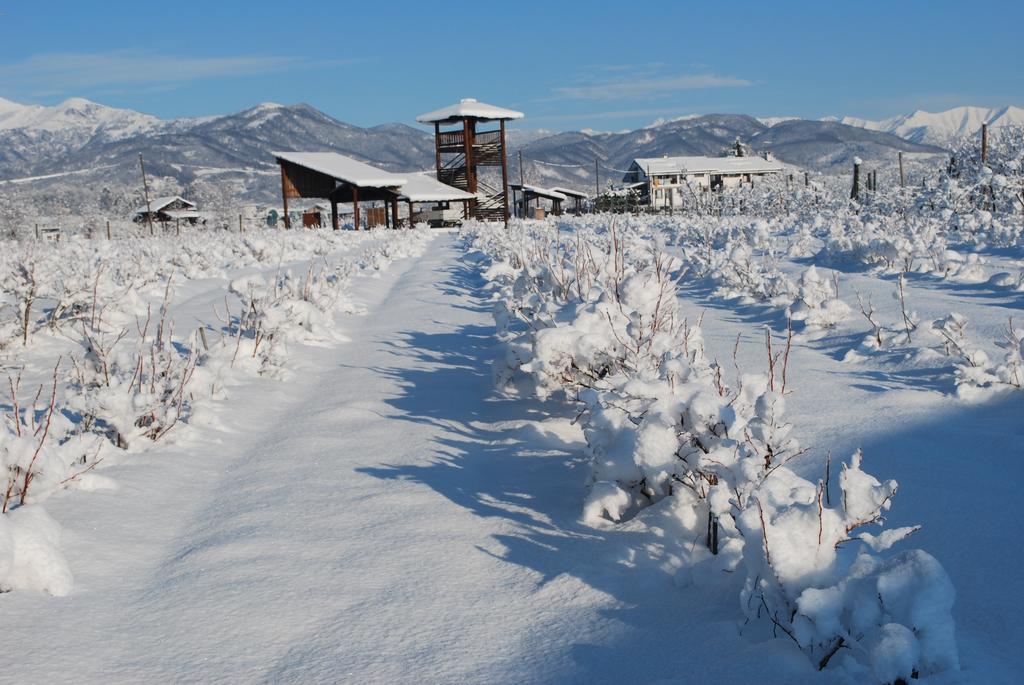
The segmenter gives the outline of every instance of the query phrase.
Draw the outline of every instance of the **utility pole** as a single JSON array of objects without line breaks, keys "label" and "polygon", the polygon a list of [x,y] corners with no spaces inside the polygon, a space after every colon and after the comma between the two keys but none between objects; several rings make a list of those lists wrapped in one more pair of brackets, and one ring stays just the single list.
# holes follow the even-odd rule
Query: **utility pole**
[{"label": "utility pole", "polygon": [[903,188],[905,187],[905,178],[903,158],[903,153],[901,150],[898,154],[899,167],[900,181],[900,187]]},{"label": "utility pole", "polygon": [[598,160],[596,156],[595,158],[594,164],[595,170],[595,203],[600,193],[599,170]]},{"label": "utility pole", "polygon": [[152,220],[152,214],[148,190],[148,186],[142,154],[140,152],[139,156],[140,166],[144,189],[144,194],[147,211],[147,221],[151,237],[154,235],[154,232]]}]

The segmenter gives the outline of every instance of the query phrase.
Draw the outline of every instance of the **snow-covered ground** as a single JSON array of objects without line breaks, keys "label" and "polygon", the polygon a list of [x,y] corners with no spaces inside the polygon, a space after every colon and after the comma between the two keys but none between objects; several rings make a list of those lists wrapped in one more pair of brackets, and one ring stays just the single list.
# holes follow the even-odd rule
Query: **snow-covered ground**
[{"label": "snow-covered ground", "polygon": [[[768,638],[740,603],[745,574],[738,558],[711,563],[701,537],[683,539],[674,496],[613,522],[584,509],[595,478],[577,406],[556,394],[541,400],[515,377],[505,392],[495,388],[494,367],[508,352],[494,316],[502,273],[477,236],[441,232],[422,238],[393,233],[328,235],[307,247],[269,234],[249,245],[195,246],[210,258],[165,267],[178,275],[169,317],[185,333],[204,326],[212,344],[196,368],[220,368],[218,391],[196,396],[189,415],[158,441],[103,448],[107,460],[39,503],[31,501],[13,512],[44,508],[64,531],[58,549],[74,579],[57,596],[22,586],[2,595],[5,661],[2,682],[135,682],[854,683],[860,670],[838,660],[823,671],[788,637]],[[898,276],[890,271],[819,264],[821,282],[840,285],[798,323],[788,366],[785,419],[804,452],[786,464],[796,478],[817,481],[831,452],[835,498],[838,464],[862,447],[866,472],[901,485],[886,515],[888,528],[922,525],[900,548],[921,548],[941,563],[957,593],[952,612],[960,670],[942,669],[921,683],[1016,683],[1024,669],[1016,644],[1024,634],[1017,526],[1024,393],[997,388],[957,394],[956,357],[938,353],[943,340],[927,331],[929,323],[956,310],[967,317],[971,339],[996,362],[1000,330],[1021,309],[1021,291],[989,276],[1020,271],[1022,257],[1011,249],[979,248],[980,261],[945,278],[925,271],[906,275],[904,296],[920,322],[912,343],[899,342]],[[750,277],[731,258],[706,265],[681,220],[656,226],[680,283],[672,289],[680,315],[700,324],[707,360],[721,360],[725,379],[765,370],[764,328],[785,346],[786,308],[829,288],[804,276],[823,244],[766,259],[764,244],[747,257],[770,266],[758,278],[783,277],[804,294],[772,301],[751,295]],[[25,388],[44,382],[56,356],[76,350],[73,322],[39,329],[26,349],[13,340],[0,354],[10,372],[25,365]],[[261,321],[289,340],[270,354],[223,317],[230,295],[267,309]],[[286,268],[302,277],[310,261],[326,275],[293,296],[267,302],[249,284],[272,282]],[[164,267],[146,275],[121,266],[140,285],[125,310],[140,314],[163,299]],[[864,344],[874,334],[858,310],[855,293],[874,304],[887,344]],[[593,229],[600,238],[612,219],[565,222],[560,236]],[[149,263],[127,245],[116,253],[121,262]],[[734,553],[728,528],[723,522],[723,558]],[[264,364],[234,363],[240,348]],[[798,230],[768,242],[803,241]],[[830,297],[853,309],[840,318]]]},{"label": "snow-covered ground", "polygon": [[[380,277],[356,280],[352,296],[368,313],[342,321],[347,343],[295,352],[288,383],[256,377],[231,388],[232,400],[213,426],[190,429],[179,440],[102,473],[118,483],[117,490],[60,493],[45,504],[65,529],[64,548],[75,574],[75,590],[63,599],[21,590],[2,596],[7,617],[24,617],[8,634],[7,649],[23,656],[5,667],[4,679],[50,682],[170,681],[177,682],[618,682],[635,678],[640,657],[644,680],[672,677],[679,629],[706,630],[705,621],[723,621],[716,608],[675,589],[669,578],[634,555],[645,544],[635,532],[596,531],[578,522],[578,501],[585,491],[576,432],[562,408],[496,397],[490,371],[494,345],[490,307],[476,266],[462,262],[456,236],[437,236],[424,257],[399,261]],[[730,671],[724,649],[752,649],[734,637],[721,647],[721,627],[707,635],[709,656]]]}]

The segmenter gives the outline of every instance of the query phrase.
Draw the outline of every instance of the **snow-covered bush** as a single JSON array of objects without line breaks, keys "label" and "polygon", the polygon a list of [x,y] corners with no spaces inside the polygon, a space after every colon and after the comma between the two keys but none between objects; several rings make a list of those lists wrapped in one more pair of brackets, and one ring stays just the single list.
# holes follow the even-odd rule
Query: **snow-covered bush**
[{"label": "snow-covered bush", "polygon": [[60,551],[60,526],[37,504],[62,485],[71,464],[67,456],[69,452],[81,446],[79,441],[61,446],[59,437],[61,417],[56,411],[56,394],[59,365],[54,370],[48,405],[41,410],[35,406],[22,407],[19,400],[20,377],[9,379],[11,409],[0,421],[0,547],[0,592],[16,589],[36,589],[55,595],[66,595],[73,584],[66,560]]},{"label": "snow-covered bush", "polygon": [[[962,349],[959,353],[959,362],[956,367],[957,394],[964,399],[985,399],[991,391],[1024,389],[1024,329],[1016,327],[1011,319],[1004,330],[1003,338],[994,344],[1004,352],[1002,362],[994,362],[980,349],[962,344]],[[935,324],[942,324],[944,330],[951,326],[944,320],[940,320]],[[957,322],[963,321],[962,329],[966,327],[966,321],[960,316]],[[943,337],[950,338],[950,333],[942,332]]]},{"label": "snow-covered bush", "polygon": [[128,328],[113,328],[105,320],[103,311],[81,323],[81,344],[84,350],[80,357],[73,357],[74,370],[69,389],[69,407],[82,415],[82,428],[106,435],[118,447],[127,448],[142,436],[156,442],[187,415],[190,384],[199,358],[195,337],[185,346],[173,341],[173,326],[168,317],[172,292],[169,282],[155,322],[150,307],[144,318],[134,322],[138,335],[133,345],[126,341]]},{"label": "snow-covered bush", "polygon": [[852,659],[865,660],[874,673],[873,682],[884,683],[959,668],[951,612],[954,596],[952,585],[938,561],[918,549],[888,558],[880,555],[916,530],[914,526],[867,533],[866,527],[881,525],[896,492],[896,481],[881,482],[862,470],[859,451],[839,474],[840,497],[833,507],[828,500],[828,482],[810,483],[782,465],[764,479],[735,518],[744,540],[743,560],[748,572],[741,600],[748,619],[766,622],[767,627],[794,640],[821,669],[841,650],[849,650]]},{"label": "snow-covered bush", "polygon": [[0,593],[17,589],[43,591],[56,596],[68,595],[73,587],[73,577],[66,559],[60,550],[61,538],[61,527],[38,505],[26,505],[0,516]]},{"label": "snow-covered bush", "polygon": [[831,328],[845,320],[851,312],[850,307],[838,298],[838,282],[835,278],[828,279],[821,276],[815,266],[811,265],[802,275],[799,282],[799,294],[797,300],[790,309],[790,317],[795,321],[802,321],[807,328],[821,330]]}]

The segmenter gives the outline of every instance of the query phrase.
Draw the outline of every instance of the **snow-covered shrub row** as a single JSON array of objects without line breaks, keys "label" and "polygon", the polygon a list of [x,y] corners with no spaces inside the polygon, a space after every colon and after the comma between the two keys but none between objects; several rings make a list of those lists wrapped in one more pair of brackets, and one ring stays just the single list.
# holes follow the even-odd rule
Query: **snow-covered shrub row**
[{"label": "snow-covered shrub row", "polygon": [[[505,386],[523,385],[540,396],[561,395],[576,406],[586,440],[592,480],[583,508],[584,520],[599,526],[656,511],[674,518],[681,557],[694,573],[700,568],[746,572],[740,602],[748,623],[794,640],[819,668],[841,668],[866,682],[886,683],[958,667],[951,614],[954,591],[939,563],[921,550],[891,556],[884,553],[916,529],[885,529],[883,516],[897,490],[895,481],[881,482],[862,470],[859,452],[831,484],[828,470],[818,482],[808,480],[786,466],[801,451],[785,418],[785,371],[771,366],[768,375],[741,375],[730,388],[718,363],[705,357],[699,323],[681,317],[676,294],[677,280],[690,272],[684,261],[671,255],[645,221],[588,220],[565,224],[515,223],[506,231],[473,225],[466,236],[494,287],[497,334],[506,342],[506,356],[496,367],[496,381]],[[809,310],[820,310],[830,293],[813,271],[803,279],[801,300]],[[691,545],[704,537],[706,549]]]},{"label": "snow-covered shrub row", "polygon": [[[104,487],[106,480],[95,472],[100,463],[114,463],[122,454],[144,450],[179,425],[188,424],[196,405],[223,399],[233,374],[255,373],[281,377],[289,344],[338,341],[333,314],[356,310],[345,295],[350,279],[358,273],[384,270],[396,259],[420,254],[431,236],[429,230],[375,232],[324,238],[321,233],[306,234],[306,249],[296,240],[263,242],[249,237],[204,256],[204,266],[185,271],[194,277],[260,263],[274,270],[271,275],[248,275],[229,282],[225,301],[219,326],[209,325],[182,338],[175,335],[172,312],[175,282],[183,276],[170,275],[155,312],[132,285],[152,278],[141,271],[106,269],[107,254],[96,255],[87,297],[59,327],[62,337],[77,342],[80,349],[58,359],[48,384],[26,402],[19,372],[9,377],[6,410],[0,420],[0,592],[18,588],[43,590],[56,595],[68,594],[72,586],[70,570],[59,550],[60,528],[38,504],[60,489]],[[35,262],[39,290],[54,282],[69,283],[83,274],[78,263],[46,259]],[[11,367],[38,360],[32,348],[18,343],[7,352],[19,354]],[[279,266],[281,262],[313,258],[299,273]],[[40,308],[42,320],[54,318],[52,303]],[[110,271],[120,274],[113,284],[103,278]],[[119,255],[134,254],[129,245],[121,244]],[[364,249],[346,253],[347,248],[360,246]],[[153,255],[148,245],[138,251]],[[181,266],[192,266],[176,255]]]},{"label": "snow-covered shrub row", "polygon": [[778,266],[784,254],[792,255],[794,242],[783,251],[781,227],[768,220],[741,221],[733,218],[717,219],[702,218],[692,223],[677,222],[659,228],[678,249],[688,273],[705,278],[715,285],[715,296],[745,304],[760,304],[783,311],[791,321],[799,322],[809,332],[823,332],[835,327],[849,316],[852,309],[839,298],[839,288],[835,275],[826,278],[814,265],[807,268],[795,284]]},{"label": "snow-covered shrub row", "polygon": [[28,344],[32,334],[44,327],[57,331],[69,324],[79,323],[85,313],[91,313],[94,301],[125,303],[124,307],[134,315],[136,292],[147,284],[164,283],[173,277],[191,279],[222,276],[229,269],[287,264],[351,248],[359,242],[372,240],[372,233],[308,232],[266,232],[255,234],[197,233],[185,239],[165,237],[110,241],[78,239],[57,243],[0,241],[0,352],[16,342]]}]

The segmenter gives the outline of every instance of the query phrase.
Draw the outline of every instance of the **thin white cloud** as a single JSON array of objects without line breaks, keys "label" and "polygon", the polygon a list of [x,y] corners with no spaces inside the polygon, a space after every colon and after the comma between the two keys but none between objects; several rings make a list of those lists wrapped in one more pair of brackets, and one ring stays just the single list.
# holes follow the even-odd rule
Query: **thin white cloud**
[{"label": "thin white cloud", "polygon": [[60,53],[38,54],[17,62],[0,64],[0,88],[10,91],[32,91],[39,92],[139,84],[178,84],[209,78],[253,75],[280,72],[304,65],[304,60],[298,57],[249,55],[212,57],[177,56],[136,51],[118,51],[103,53]]},{"label": "thin white cloud", "polygon": [[561,87],[554,89],[554,96],[558,99],[609,100],[634,99],[669,93],[701,89],[731,87],[743,87],[752,85],[751,80],[707,74],[690,75],[661,76],[650,78],[617,79],[601,83]]},{"label": "thin white cloud", "polygon": [[530,121],[585,121],[603,119],[614,119],[657,116],[666,114],[679,115],[680,108],[652,108],[648,109],[636,109],[582,113],[530,116]]}]

